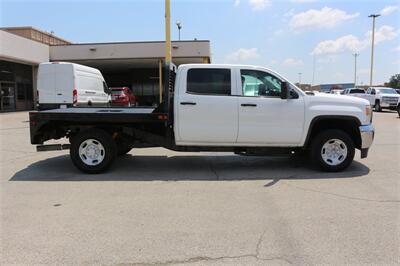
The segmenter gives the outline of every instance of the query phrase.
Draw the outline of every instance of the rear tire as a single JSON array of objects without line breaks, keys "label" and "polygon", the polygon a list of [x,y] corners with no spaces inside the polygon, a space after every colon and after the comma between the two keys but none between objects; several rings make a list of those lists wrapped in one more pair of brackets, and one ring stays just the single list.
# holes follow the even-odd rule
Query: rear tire
[{"label": "rear tire", "polygon": [[95,174],[103,172],[111,165],[116,155],[117,150],[116,143],[108,133],[100,129],[90,129],[79,133],[72,139],[72,142],[70,148],[70,156],[73,163],[77,168],[83,172],[90,174]]},{"label": "rear tire", "polygon": [[328,172],[336,172],[341,171],[347,168],[352,162],[354,157],[355,151],[355,147],[353,142],[349,135],[343,131],[339,130],[332,130],[323,131],[316,136],[313,141],[311,145],[311,158],[313,165],[317,166],[318,168]]}]

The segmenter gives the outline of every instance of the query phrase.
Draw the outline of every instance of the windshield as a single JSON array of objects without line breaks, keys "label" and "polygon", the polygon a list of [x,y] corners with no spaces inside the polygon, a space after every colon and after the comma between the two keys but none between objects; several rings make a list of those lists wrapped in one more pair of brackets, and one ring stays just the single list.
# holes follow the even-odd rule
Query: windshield
[{"label": "windshield", "polygon": [[383,89],[380,89],[376,90],[380,93],[385,94],[397,94],[395,90],[391,88],[387,88]]}]

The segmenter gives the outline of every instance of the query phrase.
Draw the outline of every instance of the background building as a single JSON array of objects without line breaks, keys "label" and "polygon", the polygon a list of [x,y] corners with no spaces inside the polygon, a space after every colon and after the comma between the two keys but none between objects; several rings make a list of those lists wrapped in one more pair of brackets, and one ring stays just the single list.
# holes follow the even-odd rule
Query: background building
[{"label": "background building", "polygon": [[[160,81],[160,69],[164,60],[165,41],[145,42],[99,43],[74,44],[52,34],[30,27],[11,27],[9,28],[0,28],[0,111],[30,110],[34,108],[37,96],[36,87],[38,65],[43,62],[56,61],[64,61],[77,63],[97,68],[103,73],[106,81],[110,87],[126,86],[131,88],[144,105],[154,105],[159,101]],[[210,63],[210,42],[206,40],[194,40],[192,41],[172,41],[172,51],[173,61],[176,65],[187,63]]]},{"label": "background building", "polygon": [[343,90],[349,88],[354,88],[354,83],[340,83],[336,84],[325,84],[315,85],[311,87],[311,90],[314,90],[322,92],[328,92],[334,89],[341,89]]}]

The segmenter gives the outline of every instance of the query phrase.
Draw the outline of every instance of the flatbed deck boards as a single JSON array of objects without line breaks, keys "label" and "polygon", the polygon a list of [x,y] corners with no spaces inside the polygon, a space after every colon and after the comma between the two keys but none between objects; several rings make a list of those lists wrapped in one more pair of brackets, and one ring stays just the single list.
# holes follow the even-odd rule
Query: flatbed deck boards
[{"label": "flatbed deck boards", "polygon": [[92,123],[106,122],[107,123],[125,123],[148,122],[164,122],[165,120],[166,114],[162,113],[154,113],[155,108],[117,108],[113,107],[97,108],[64,108],[41,111],[36,111],[30,112],[30,115],[38,117],[42,121],[68,121]]},{"label": "flatbed deck boards", "polygon": [[80,113],[84,114],[93,113],[116,113],[143,114],[148,114],[153,112],[155,108],[117,108],[111,107],[97,108],[93,108],[89,107],[85,108],[73,107],[75,108],[63,108],[40,111],[40,113]]}]

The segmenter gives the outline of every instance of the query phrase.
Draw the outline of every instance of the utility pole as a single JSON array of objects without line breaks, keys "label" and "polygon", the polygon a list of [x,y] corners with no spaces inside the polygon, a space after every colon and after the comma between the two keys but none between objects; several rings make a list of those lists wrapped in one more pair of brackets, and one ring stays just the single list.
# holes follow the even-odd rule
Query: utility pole
[{"label": "utility pole", "polygon": [[316,56],[314,53],[313,58],[313,68],[312,77],[312,81],[311,86],[313,86],[315,81],[315,74],[316,60]]},{"label": "utility pole", "polygon": [[299,87],[301,84],[301,77],[302,73],[300,72],[298,73],[299,77]]},{"label": "utility pole", "polygon": [[180,21],[176,21],[176,25],[178,29],[178,36],[179,36],[178,40],[180,41],[181,40],[181,36],[180,32],[181,34],[182,23]]},{"label": "utility pole", "polygon": [[351,55],[355,56],[354,57],[354,86],[357,87],[357,56],[361,55],[359,53],[355,53]]},{"label": "utility pole", "polygon": [[372,28],[372,36],[371,53],[371,59],[370,76],[370,86],[372,86],[373,80],[373,69],[374,51],[374,46],[375,26],[375,22],[376,18],[380,16],[380,14],[372,14],[367,17],[369,17],[373,19]]},{"label": "utility pole", "polygon": [[166,37],[165,44],[165,64],[167,64],[171,62],[171,46],[170,27],[170,0],[165,0],[165,39]]}]

